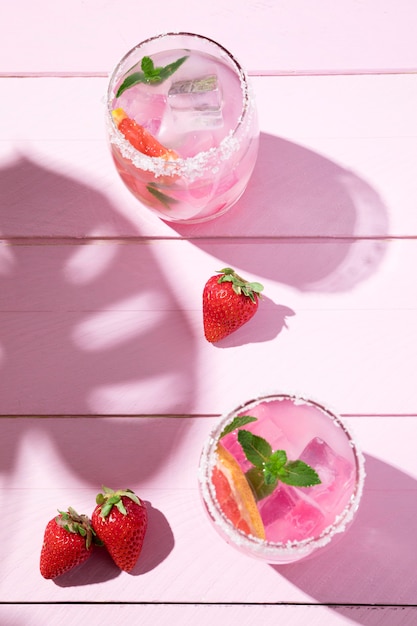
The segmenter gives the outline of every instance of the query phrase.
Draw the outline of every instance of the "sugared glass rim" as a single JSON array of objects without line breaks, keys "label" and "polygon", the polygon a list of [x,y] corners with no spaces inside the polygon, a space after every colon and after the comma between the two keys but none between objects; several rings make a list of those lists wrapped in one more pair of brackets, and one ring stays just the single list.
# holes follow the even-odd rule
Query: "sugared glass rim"
[{"label": "sugared glass rim", "polygon": [[[247,74],[235,57],[223,46],[211,38],[195,33],[178,31],[164,33],[150,37],[131,48],[120,60],[111,73],[107,91],[106,118],[110,141],[116,145],[124,157],[132,161],[134,165],[140,169],[153,172],[156,177],[162,175],[187,175],[191,178],[198,177],[200,172],[206,168],[216,166],[217,162],[227,160],[233,153],[239,149],[240,142],[237,136],[239,132],[245,125],[249,128],[255,111],[254,98],[249,85]],[[229,58],[240,80],[242,95],[242,110],[235,126],[222,140],[218,146],[189,157],[172,160],[161,157],[154,157],[143,154],[132,146],[119,131],[112,116],[112,103],[115,98],[115,87],[118,81],[127,72],[121,69],[129,57],[146,45],[155,41],[169,37],[189,37],[203,40],[214,47]]]},{"label": "sugared glass rim", "polygon": [[[270,392],[248,401],[223,415],[211,432],[203,447],[198,472],[198,476],[200,491],[209,514],[221,535],[230,543],[252,555],[271,562],[280,563],[290,562],[307,556],[317,549],[326,546],[336,534],[344,532],[356,513],[363,491],[365,476],[365,459],[353,436],[352,432],[338,414],[320,402],[295,393],[277,392]],[[268,402],[275,400],[290,400],[295,404],[305,404],[313,406],[325,414],[344,431],[354,454],[356,469],[356,485],[349,501],[344,510],[337,516],[332,524],[324,529],[318,537],[312,537],[301,541],[275,542],[265,540],[246,534],[235,527],[223,513],[217,503],[213,484],[211,480],[211,475],[216,462],[216,449],[220,434],[226,425],[231,422],[234,417],[263,402]]]}]

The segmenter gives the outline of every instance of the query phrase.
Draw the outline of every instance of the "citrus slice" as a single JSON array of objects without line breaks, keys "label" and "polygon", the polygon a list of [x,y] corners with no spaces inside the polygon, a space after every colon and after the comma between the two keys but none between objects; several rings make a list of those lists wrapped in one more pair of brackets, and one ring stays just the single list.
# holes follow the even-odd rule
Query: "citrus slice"
[{"label": "citrus slice", "polygon": [[215,490],[218,503],[222,511],[234,526],[246,534],[250,534],[261,539],[265,539],[265,529],[252,492],[245,476],[238,463],[229,451],[219,444],[217,447],[217,463],[212,472],[212,480]]},{"label": "citrus slice", "polygon": [[123,108],[117,108],[112,111],[112,116],[118,129],[131,144],[135,148],[139,151],[148,156],[155,157],[160,157],[167,160],[179,158],[176,152],[165,147],[148,131],[134,120],[128,117]]}]

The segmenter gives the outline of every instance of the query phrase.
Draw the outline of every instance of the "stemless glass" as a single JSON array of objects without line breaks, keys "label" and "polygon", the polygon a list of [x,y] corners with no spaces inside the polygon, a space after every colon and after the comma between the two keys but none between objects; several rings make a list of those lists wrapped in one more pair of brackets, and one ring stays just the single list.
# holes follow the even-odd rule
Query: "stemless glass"
[{"label": "stemless glass", "polygon": [[[175,222],[202,222],[222,215],[240,198],[249,181],[257,158],[259,134],[254,97],[245,72],[235,58],[222,46],[209,38],[195,34],[178,32],[155,36],[137,45],[122,58],[111,75],[107,96],[106,122],[112,155],[120,177],[136,198],[164,220]],[[145,129],[145,148],[137,149],[121,130],[115,109],[120,111]],[[149,143],[154,144],[154,138],[162,145],[162,153],[146,150]],[[123,91],[129,80],[132,84]]]},{"label": "stemless glass", "polygon": [[[298,561],[322,549],[344,533],[354,518],[360,502],[365,476],[364,459],[348,428],[341,418],[320,403],[289,394],[275,393],[246,402],[222,417],[211,433],[203,448],[198,472],[200,493],[208,515],[218,533],[230,544],[245,554],[276,564],[283,564]],[[252,466],[244,455],[237,439],[236,429],[222,437],[223,430],[238,416],[253,416],[257,420],[242,427],[269,441],[273,450],[284,449],[291,460],[301,459],[316,470],[322,483],[311,487],[293,487],[280,482],[273,492],[255,503],[262,522],[262,534],[236,528],[236,520],[231,521],[235,504],[242,508],[243,498],[239,499],[239,485],[237,479],[232,488],[232,492],[226,494],[218,478],[219,459],[232,455],[242,471],[241,478]],[[222,470],[226,476],[232,476],[235,470],[231,467]]]}]

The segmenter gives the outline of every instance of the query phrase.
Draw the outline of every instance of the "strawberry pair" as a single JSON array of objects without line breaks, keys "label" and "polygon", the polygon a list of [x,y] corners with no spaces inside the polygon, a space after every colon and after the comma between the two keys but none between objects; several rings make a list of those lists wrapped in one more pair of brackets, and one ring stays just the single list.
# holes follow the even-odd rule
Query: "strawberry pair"
[{"label": "strawberry pair", "polygon": [[71,507],[49,521],[45,530],[40,559],[40,572],[45,579],[53,579],[65,573],[84,562],[91,556],[96,545],[104,545],[115,563],[122,571],[131,572],[140,555],[147,527],[148,517],[145,504],[130,489],[114,491],[103,486],[103,493],[98,493],[96,500],[97,504],[90,519],[85,515],[80,515]]}]

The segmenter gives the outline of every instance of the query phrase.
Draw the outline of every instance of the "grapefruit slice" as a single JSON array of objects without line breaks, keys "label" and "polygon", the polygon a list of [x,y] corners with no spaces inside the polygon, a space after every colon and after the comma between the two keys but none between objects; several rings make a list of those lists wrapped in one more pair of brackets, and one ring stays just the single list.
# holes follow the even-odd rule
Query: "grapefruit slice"
[{"label": "grapefruit slice", "polygon": [[220,444],[217,445],[217,463],[212,472],[212,480],[215,490],[217,501],[222,511],[234,526],[246,534],[249,534],[261,539],[265,539],[265,529],[252,492],[248,482],[238,463],[231,453]]},{"label": "grapefruit slice", "polygon": [[112,116],[118,129],[131,144],[134,147],[139,151],[148,156],[155,157],[160,157],[167,160],[179,158],[176,152],[165,147],[148,131],[134,120],[128,117],[123,108],[117,108],[112,111]]}]

